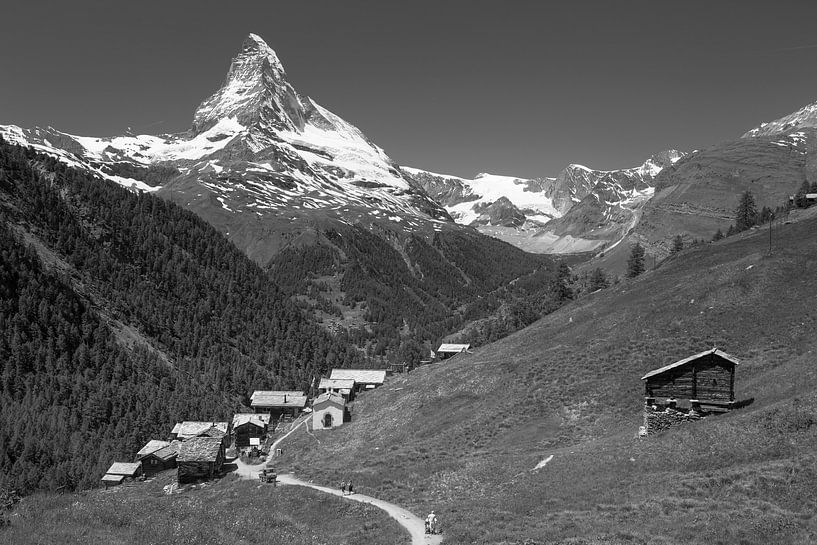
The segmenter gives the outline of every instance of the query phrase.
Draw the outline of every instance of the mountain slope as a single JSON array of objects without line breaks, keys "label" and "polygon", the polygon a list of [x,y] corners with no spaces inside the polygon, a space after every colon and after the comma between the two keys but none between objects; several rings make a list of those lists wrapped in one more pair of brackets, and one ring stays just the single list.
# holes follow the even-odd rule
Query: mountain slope
[{"label": "mountain slope", "polygon": [[330,359],[337,365],[361,365],[366,359],[341,336],[331,336],[306,317],[260,268],[200,218],[152,195],[132,193],[27,149],[0,143],[0,376],[0,486],[27,492],[39,488],[82,488],[95,485],[114,457],[129,459],[150,437],[165,437],[174,422],[186,419],[225,419],[248,403],[250,391],[259,388],[308,388],[314,378],[326,372]]},{"label": "mountain slope", "polygon": [[763,136],[773,136],[793,131],[805,129],[813,129],[817,128],[817,101],[804,107],[797,111],[771,122],[763,123],[759,126],[748,131],[741,138],[749,138]]},{"label": "mountain slope", "polygon": [[190,209],[230,236],[232,241],[264,266],[292,234],[296,236],[311,227],[354,223],[391,225],[401,230],[430,232],[444,228],[451,221],[446,212],[399,172],[394,163],[357,128],[293,89],[276,54],[260,37],[250,34],[233,60],[223,85],[196,109],[190,131],[172,135],[125,135],[107,138],[73,136],[51,128],[22,129],[14,126],[0,127],[0,134],[10,141],[34,147],[78,168],[83,168],[122,185],[160,194]]},{"label": "mountain slope", "polygon": [[524,179],[482,173],[472,180],[405,167],[401,168],[433,198],[442,204],[456,222],[477,227],[481,232],[497,237],[528,251],[547,253],[566,253],[592,250],[623,236],[640,207],[651,196],[654,177],[664,169],[673,165],[683,154],[674,150],[669,150],[653,156],[639,167],[609,171],[593,170],[581,165],[570,164],[556,178]]},{"label": "mountain slope", "polygon": [[[812,470],[817,442],[817,395],[814,366],[817,280],[807,272],[817,267],[816,217],[779,228],[771,257],[765,233],[747,233],[680,253],[637,281],[625,282],[567,305],[522,331],[467,355],[420,369],[393,381],[354,403],[352,423],[322,437],[320,446],[306,436],[289,446],[291,467],[325,483],[352,474],[357,485],[376,489],[381,496],[413,505],[417,511],[435,509],[446,529],[447,543],[545,542],[550,543],[747,543],[810,543],[817,530],[813,517],[817,472]],[[727,415],[711,417],[647,439],[638,439],[645,372],[716,345],[740,358],[736,381],[738,399],[754,398],[753,404]]]}]

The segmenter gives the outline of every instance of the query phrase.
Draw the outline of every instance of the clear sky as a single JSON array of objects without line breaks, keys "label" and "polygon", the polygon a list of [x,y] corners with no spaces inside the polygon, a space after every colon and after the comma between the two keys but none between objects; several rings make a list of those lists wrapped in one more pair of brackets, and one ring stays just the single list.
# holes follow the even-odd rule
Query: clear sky
[{"label": "clear sky", "polygon": [[173,0],[38,2],[34,0],[3,7],[0,37],[0,124],[49,125],[74,134],[102,136],[121,133],[129,126],[141,133],[178,132],[189,128],[196,105],[219,87],[245,36],[252,31],[263,37],[277,52],[294,87],[363,130],[399,164],[468,177],[482,171],[528,177],[554,175],[571,161],[604,170],[637,165],[654,152],[671,147],[690,151],[733,138],[758,124],[781,116],[817,100],[817,1],[618,0],[614,1],[350,0],[245,1]]}]

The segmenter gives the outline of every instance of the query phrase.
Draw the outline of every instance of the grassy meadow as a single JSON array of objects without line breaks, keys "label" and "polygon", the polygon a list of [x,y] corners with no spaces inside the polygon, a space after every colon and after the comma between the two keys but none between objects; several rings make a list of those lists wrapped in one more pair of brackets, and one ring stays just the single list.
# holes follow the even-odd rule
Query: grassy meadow
[{"label": "grassy meadow", "polygon": [[[817,543],[817,472],[816,465],[817,430],[817,218],[775,227],[773,252],[768,254],[768,232],[751,232],[683,251],[639,278],[577,300],[514,335],[463,356],[390,379],[382,388],[361,396],[352,406],[353,423],[331,432],[295,433],[284,446],[284,463],[300,475],[329,484],[351,477],[357,489],[407,506],[420,515],[435,508],[446,530],[446,543],[547,543],[722,544]],[[738,357],[736,399],[753,401],[741,410],[683,425],[656,436],[637,438],[637,429],[642,423],[643,385],[639,377],[650,370],[715,346]],[[539,470],[533,467],[552,454],[554,458]]]},{"label": "grassy meadow", "polygon": [[254,481],[241,481],[232,476],[171,496],[163,495],[162,486],[173,481],[173,472],[166,473],[149,482],[128,484],[106,490],[95,490],[77,494],[37,494],[24,498],[9,518],[12,525],[0,530],[0,543],[20,545],[77,545],[100,544],[145,545],[189,544],[193,545],[250,544],[311,545],[389,545],[410,543],[408,533],[384,512],[372,506],[344,500],[302,487],[262,485]]}]

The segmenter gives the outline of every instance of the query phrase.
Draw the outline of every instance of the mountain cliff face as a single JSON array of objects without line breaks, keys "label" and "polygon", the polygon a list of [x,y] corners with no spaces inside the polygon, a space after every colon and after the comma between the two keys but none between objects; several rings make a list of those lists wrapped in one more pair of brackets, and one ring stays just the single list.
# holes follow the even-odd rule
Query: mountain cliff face
[{"label": "mountain cliff face", "polygon": [[162,195],[193,210],[230,236],[233,242],[262,264],[267,264],[281,247],[316,229],[341,224],[381,225],[402,231],[431,233],[454,226],[446,211],[402,173],[381,148],[370,142],[360,130],[296,91],[287,80],[283,66],[273,50],[259,37],[251,33],[232,62],[223,85],[196,109],[190,130],[181,134],[159,135],[125,135],[107,138],[75,136],[50,128],[23,129],[15,126],[0,126],[0,134],[9,141],[35,147],[68,163],[129,187]]},{"label": "mountain cliff face", "polygon": [[485,174],[468,179],[405,167],[401,169],[447,210],[457,223],[474,226],[481,231],[512,243],[526,250],[547,253],[560,253],[592,250],[621,237],[631,224],[641,206],[652,195],[655,177],[664,169],[673,165],[683,154],[675,150],[668,150],[653,156],[639,167],[609,171],[594,170],[578,164],[571,164],[553,178],[525,179]]},{"label": "mountain cliff face", "polygon": [[795,130],[817,128],[817,101],[804,107],[793,113],[768,123],[763,123],[759,126],[745,133],[741,138],[749,138],[763,136],[773,136]]}]

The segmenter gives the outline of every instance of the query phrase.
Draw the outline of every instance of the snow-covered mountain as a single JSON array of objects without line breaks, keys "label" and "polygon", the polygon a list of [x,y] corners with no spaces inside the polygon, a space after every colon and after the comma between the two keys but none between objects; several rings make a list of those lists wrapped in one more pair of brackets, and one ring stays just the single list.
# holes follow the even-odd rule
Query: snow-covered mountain
[{"label": "snow-covered mountain", "polygon": [[771,136],[784,133],[791,131],[812,128],[817,128],[817,101],[804,107],[797,111],[776,120],[764,123],[757,127],[752,129],[744,134],[741,138],[747,138],[763,136]]},{"label": "snow-covered mountain", "polygon": [[257,35],[250,34],[233,60],[223,85],[196,109],[190,130],[179,134],[92,137],[67,134],[50,127],[25,129],[13,125],[0,127],[0,135],[7,140],[31,146],[125,186],[161,194],[193,210],[224,231],[252,256],[264,264],[281,246],[299,235],[299,227],[329,223],[386,223],[404,230],[438,230],[453,223],[447,212],[399,170],[396,164],[357,128],[295,90],[287,80],[285,71],[275,52]]},{"label": "snow-covered mountain", "polygon": [[608,171],[594,170],[579,164],[571,164],[554,177],[528,179],[485,174],[469,179],[406,167],[401,168],[433,198],[444,206],[455,221],[478,228],[482,232],[498,237],[530,251],[558,253],[589,250],[621,237],[621,226],[629,223],[633,216],[631,211],[640,207],[653,194],[653,179],[665,168],[675,163],[683,154],[675,150],[668,150],[655,155],[638,167]]}]

